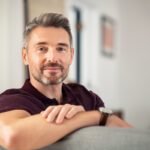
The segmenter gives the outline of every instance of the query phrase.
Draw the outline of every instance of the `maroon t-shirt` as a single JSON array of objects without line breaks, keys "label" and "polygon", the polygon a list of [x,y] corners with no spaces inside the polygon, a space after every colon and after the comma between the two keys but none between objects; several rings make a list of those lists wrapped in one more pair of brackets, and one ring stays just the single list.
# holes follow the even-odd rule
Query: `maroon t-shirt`
[{"label": "maroon t-shirt", "polygon": [[[4,112],[12,110],[25,110],[29,112],[32,115],[39,113],[44,110],[49,106],[54,105],[59,105],[56,99],[50,99],[41,93],[31,85],[31,84],[28,78],[24,84],[22,88],[18,89],[11,89],[7,90],[1,94],[0,95],[0,112]],[[96,110],[100,107],[104,107],[104,104],[100,97],[91,91],[88,90],[83,86],[79,84],[73,83],[69,84],[63,84],[62,90],[63,96],[63,100],[62,104],[66,104],[81,105],[86,109],[84,110]]]}]

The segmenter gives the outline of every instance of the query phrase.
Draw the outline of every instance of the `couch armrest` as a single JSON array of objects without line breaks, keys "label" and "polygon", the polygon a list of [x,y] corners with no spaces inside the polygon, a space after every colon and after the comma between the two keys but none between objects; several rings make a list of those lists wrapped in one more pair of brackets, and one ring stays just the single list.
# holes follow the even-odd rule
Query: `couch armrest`
[{"label": "couch armrest", "polygon": [[[51,145],[40,149],[41,150],[150,150],[150,131],[148,130],[133,129],[123,128],[118,128],[94,126],[95,127],[88,127],[80,129],[68,135],[59,141]],[[2,148],[0,148],[0,150],[5,150]]]},{"label": "couch armrest", "polygon": [[137,129],[119,128],[113,128],[94,126],[96,127],[88,127],[80,129],[71,134],[67,136],[61,140],[55,143],[50,146],[46,147],[40,150],[150,150],[150,131]]}]

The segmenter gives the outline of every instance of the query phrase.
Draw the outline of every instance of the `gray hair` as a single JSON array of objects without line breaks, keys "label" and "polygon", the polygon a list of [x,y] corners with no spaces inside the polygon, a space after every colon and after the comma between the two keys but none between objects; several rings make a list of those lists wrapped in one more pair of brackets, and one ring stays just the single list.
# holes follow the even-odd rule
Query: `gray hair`
[{"label": "gray hair", "polygon": [[32,31],[34,29],[37,27],[41,26],[42,27],[52,27],[61,28],[65,29],[68,34],[69,34],[70,39],[70,43],[72,46],[72,36],[70,26],[68,19],[61,14],[53,13],[46,13],[39,16],[40,17],[35,17],[32,21],[28,23],[25,29],[24,34],[24,48],[27,48],[28,43],[28,39],[29,35]]}]

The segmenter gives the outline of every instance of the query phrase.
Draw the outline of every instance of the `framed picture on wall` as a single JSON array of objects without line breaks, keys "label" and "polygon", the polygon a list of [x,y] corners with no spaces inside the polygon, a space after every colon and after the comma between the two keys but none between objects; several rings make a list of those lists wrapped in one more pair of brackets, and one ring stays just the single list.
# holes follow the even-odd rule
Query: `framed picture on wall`
[{"label": "framed picture on wall", "polygon": [[115,36],[115,21],[110,17],[103,15],[101,18],[101,40],[102,38],[101,45],[101,51],[104,56],[109,57],[113,57],[114,55],[114,44],[115,38],[114,40]]}]

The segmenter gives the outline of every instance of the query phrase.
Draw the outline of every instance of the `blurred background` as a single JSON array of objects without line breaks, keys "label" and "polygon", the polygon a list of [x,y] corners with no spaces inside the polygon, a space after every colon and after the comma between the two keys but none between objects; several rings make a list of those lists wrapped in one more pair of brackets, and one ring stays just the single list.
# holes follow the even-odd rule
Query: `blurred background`
[{"label": "blurred background", "polygon": [[21,87],[28,76],[27,71],[22,63],[21,52],[23,32],[26,23],[33,19],[34,17],[46,12],[54,12],[61,13],[68,17],[70,21],[73,37],[73,44],[75,48],[75,57],[67,81],[72,82],[78,82],[82,84],[99,95],[105,103],[105,105],[120,114],[122,118],[133,125],[138,128],[150,129],[150,66],[150,16],[150,0],[0,0],[0,46],[1,44],[0,53],[0,93],[9,88],[17,88]]}]

